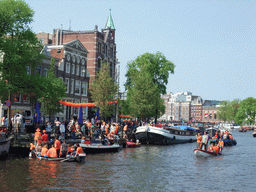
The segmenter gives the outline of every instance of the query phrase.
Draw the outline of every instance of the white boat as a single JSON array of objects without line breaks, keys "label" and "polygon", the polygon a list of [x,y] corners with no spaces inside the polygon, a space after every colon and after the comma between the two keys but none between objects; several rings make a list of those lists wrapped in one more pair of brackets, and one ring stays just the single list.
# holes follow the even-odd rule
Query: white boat
[{"label": "white boat", "polygon": [[209,151],[198,149],[194,149],[194,154],[197,156],[205,157],[216,156],[221,155],[218,153]]},{"label": "white boat", "polygon": [[198,129],[195,129],[191,127],[185,126],[178,126],[170,127],[162,128],[164,127],[146,126],[141,126],[136,128],[136,137],[142,145],[143,144],[156,144],[161,145],[176,144],[183,143],[192,142],[196,141],[196,136],[199,131]]},{"label": "white boat", "polygon": [[119,151],[120,147],[120,145],[119,144],[107,145],[103,145],[99,143],[86,144],[80,143],[80,147],[82,147],[85,153],[98,153],[111,152],[115,152]]},{"label": "white boat", "polygon": [[3,156],[7,155],[9,152],[10,145],[11,139],[14,137],[12,136],[11,136],[7,138],[6,133],[4,132],[0,132],[0,155]]}]

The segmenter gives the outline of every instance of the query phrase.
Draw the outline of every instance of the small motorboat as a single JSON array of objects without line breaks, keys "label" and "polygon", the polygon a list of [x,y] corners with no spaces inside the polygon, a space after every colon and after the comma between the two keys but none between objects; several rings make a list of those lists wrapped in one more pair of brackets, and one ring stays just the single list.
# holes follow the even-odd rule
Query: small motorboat
[{"label": "small motorboat", "polygon": [[140,147],[140,145],[142,144],[129,141],[126,141],[126,144],[127,148],[133,148]]},{"label": "small motorboat", "polygon": [[200,149],[194,149],[194,152],[195,156],[208,157],[212,156],[216,156],[221,155],[221,153],[217,153],[214,151],[208,151]]},{"label": "small motorboat", "polygon": [[237,130],[240,132],[247,132],[247,129],[245,128],[241,128]]},{"label": "small motorboat", "polygon": [[0,156],[3,157],[7,156],[9,152],[10,145],[11,139],[14,137],[12,136],[7,137],[6,132],[0,132]]},{"label": "small motorboat", "polygon": [[[224,143],[224,146],[233,146],[237,144],[236,140],[232,139],[222,139]],[[217,141],[218,140],[214,139],[209,142],[211,143],[216,143]]]},{"label": "small motorboat", "polygon": [[111,145],[103,145],[99,143],[86,144],[80,143],[80,147],[82,147],[84,152],[87,153],[100,153],[111,152],[115,152],[119,151],[120,147],[120,145],[116,143],[115,143]]},{"label": "small motorboat", "polygon": [[256,137],[256,131],[253,132],[253,137]]}]

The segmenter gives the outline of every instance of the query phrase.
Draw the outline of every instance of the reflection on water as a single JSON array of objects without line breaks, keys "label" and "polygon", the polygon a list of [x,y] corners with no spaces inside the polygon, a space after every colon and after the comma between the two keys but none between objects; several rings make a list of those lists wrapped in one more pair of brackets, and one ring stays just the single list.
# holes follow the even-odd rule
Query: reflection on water
[{"label": "reflection on water", "polygon": [[194,157],[193,150],[196,143],[190,143],[178,145],[164,146],[142,146],[138,148],[127,148],[115,153],[99,154],[87,155],[85,163],[55,162],[24,158],[11,158],[4,161],[0,161],[0,168],[1,190],[6,191],[105,191],[254,191],[254,184],[253,179],[255,175],[254,168],[256,157],[254,150],[256,139],[252,137],[252,132],[241,133],[235,131],[233,134],[238,143],[237,146],[229,147],[224,148],[223,155],[216,157],[202,158]]}]

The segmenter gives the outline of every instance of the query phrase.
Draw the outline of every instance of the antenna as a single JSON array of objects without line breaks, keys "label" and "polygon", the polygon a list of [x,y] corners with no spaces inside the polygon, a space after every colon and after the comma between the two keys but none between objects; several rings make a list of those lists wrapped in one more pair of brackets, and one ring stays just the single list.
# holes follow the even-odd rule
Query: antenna
[{"label": "antenna", "polygon": [[71,20],[69,20],[69,30],[71,30]]}]

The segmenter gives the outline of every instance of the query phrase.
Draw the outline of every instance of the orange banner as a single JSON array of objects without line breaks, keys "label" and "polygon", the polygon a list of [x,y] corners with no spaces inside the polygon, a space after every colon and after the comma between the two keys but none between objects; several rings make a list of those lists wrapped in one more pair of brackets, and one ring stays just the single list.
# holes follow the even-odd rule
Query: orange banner
[{"label": "orange banner", "polygon": [[[80,106],[85,107],[95,107],[95,103],[75,103],[63,101],[59,101],[59,103],[66,106],[77,107],[82,107]],[[113,104],[117,103],[117,99],[116,101],[109,101],[108,104]]]}]

